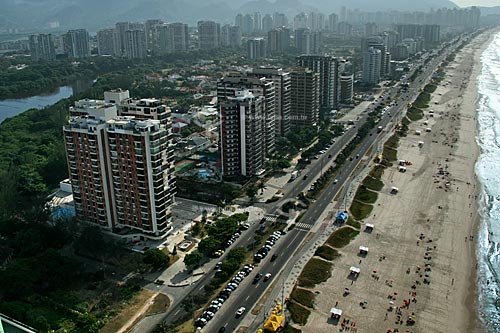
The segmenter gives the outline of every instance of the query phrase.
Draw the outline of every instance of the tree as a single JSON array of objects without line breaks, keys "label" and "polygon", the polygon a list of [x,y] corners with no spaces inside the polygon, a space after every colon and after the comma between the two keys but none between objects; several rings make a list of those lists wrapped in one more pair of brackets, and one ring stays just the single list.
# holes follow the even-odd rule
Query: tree
[{"label": "tree", "polygon": [[247,196],[253,201],[254,200],[256,195],[257,195],[258,191],[257,187],[255,185],[251,185],[247,188],[246,192]]},{"label": "tree", "polygon": [[203,256],[198,250],[195,250],[190,253],[186,255],[184,259],[184,264],[185,262],[186,266],[197,266],[201,260],[202,260]]},{"label": "tree", "polygon": [[169,257],[164,253],[160,250],[155,248],[156,249],[150,249],[145,252],[143,261],[148,264],[152,266],[153,268],[158,269],[167,267],[169,263]]}]

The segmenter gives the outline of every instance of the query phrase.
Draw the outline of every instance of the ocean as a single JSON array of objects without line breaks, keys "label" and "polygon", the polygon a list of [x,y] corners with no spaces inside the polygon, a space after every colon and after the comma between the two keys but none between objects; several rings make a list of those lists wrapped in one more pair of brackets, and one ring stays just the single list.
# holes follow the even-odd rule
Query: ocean
[{"label": "ocean", "polygon": [[478,260],[478,278],[479,310],[480,318],[489,332],[500,332],[500,34],[499,32],[481,56],[481,71],[478,81],[478,88],[479,96],[477,105],[478,143],[481,148],[481,154],[476,164],[476,173],[482,186],[480,205],[481,223],[479,229],[476,252]]}]

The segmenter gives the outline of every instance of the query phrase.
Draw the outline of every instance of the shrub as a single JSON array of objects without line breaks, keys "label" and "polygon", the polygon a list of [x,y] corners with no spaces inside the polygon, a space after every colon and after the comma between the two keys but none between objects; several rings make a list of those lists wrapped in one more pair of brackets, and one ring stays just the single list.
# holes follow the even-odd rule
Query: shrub
[{"label": "shrub", "polygon": [[356,200],[354,200],[351,205],[349,210],[353,217],[357,220],[362,220],[368,216],[371,212],[373,210],[373,206],[370,204],[366,204]]},{"label": "shrub", "polygon": [[344,227],[337,230],[330,236],[326,242],[329,245],[336,248],[341,248],[347,245],[353,238],[359,234],[359,231],[353,229],[349,227]]},{"label": "shrub", "polygon": [[292,321],[296,323],[301,325],[305,325],[309,316],[311,312],[311,311],[294,301],[291,301],[288,306],[287,308],[290,313]]},{"label": "shrub", "polygon": [[294,288],[290,296],[292,300],[293,300],[299,303],[304,306],[308,307],[309,308],[314,308],[314,298],[315,296],[313,292],[300,288]]},{"label": "shrub", "polygon": [[316,255],[326,260],[333,260],[340,256],[339,252],[336,250],[327,245],[323,245],[316,250],[315,255]]},{"label": "shrub", "polygon": [[321,259],[311,258],[305,266],[298,280],[298,285],[302,287],[306,287],[310,288],[315,286],[317,284],[326,281],[330,277],[332,264]]}]

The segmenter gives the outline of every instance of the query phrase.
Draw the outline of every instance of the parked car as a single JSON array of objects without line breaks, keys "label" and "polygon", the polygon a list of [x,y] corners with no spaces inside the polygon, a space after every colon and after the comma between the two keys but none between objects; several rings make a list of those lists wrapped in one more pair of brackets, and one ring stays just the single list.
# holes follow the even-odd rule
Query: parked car
[{"label": "parked car", "polygon": [[268,273],[264,275],[264,279],[262,280],[267,281],[271,278],[271,275],[272,277],[271,273]]}]

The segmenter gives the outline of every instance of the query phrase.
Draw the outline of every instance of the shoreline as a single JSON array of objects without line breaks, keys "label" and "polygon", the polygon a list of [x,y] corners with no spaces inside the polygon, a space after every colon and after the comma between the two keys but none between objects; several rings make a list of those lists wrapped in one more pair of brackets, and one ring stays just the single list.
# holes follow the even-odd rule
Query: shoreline
[{"label": "shoreline", "polygon": [[[329,321],[329,309],[334,306],[344,310],[343,318],[354,321],[358,332],[417,332],[485,332],[484,324],[480,319],[478,299],[476,241],[481,220],[478,201],[481,195],[481,184],[476,174],[475,166],[480,155],[476,115],[479,98],[478,81],[482,66],[481,55],[493,39],[490,29],[471,40],[444,69],[444,78],[433,93],[423,119],[410,123],[407,137],[401,137],[396,158],[413,162],[406,173],[398,172],[396,164],[386,169],[382,177],[385,187],[380,191],[372,213],[362,222],[375,224],[374,234],[362,232],[346,247],[339,249],[341,257],[335,260],[332,275],[329,280],[310,291],[319,293],[315,299],[315,305],[307,324],[301,328],[304,333],[333,332],[341,331],[341,325]],[[352,281],[346,278],[350,266],[360,267],[361,273],[358,279]],[[369,246],[370,252],[364,259],[357,255],[359,246]],[[415,314],[415,325],[405,325],[406,317]],[[400,192],[395,195],[389,193],[391,186],[399,186]],[[408,306],[402,304],[409,294],[411,299]],[[347,286],[351,295],[342,295]],[[422,148],[417,147],[420,140],[425,142]],[[401,314],[399,318],[389,304]],[[423,130],[427,127],[433,128],[430,133]],[[422,134],[417,136],[415,130],[422,130]],[[360,308],[362,302],[369,305]],[[437,172],[444,169],[444,175]]]}]

